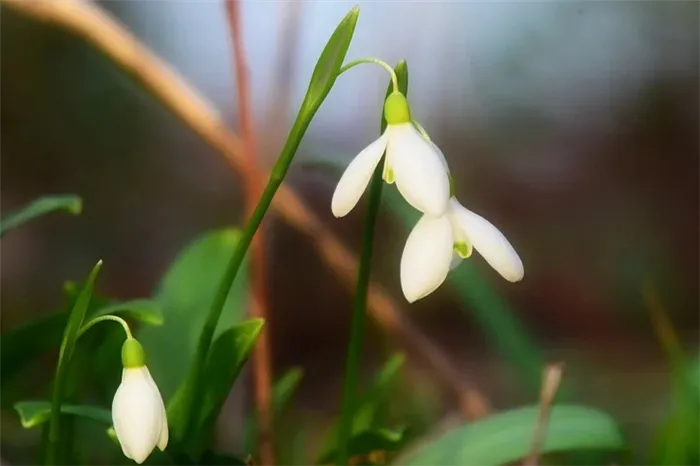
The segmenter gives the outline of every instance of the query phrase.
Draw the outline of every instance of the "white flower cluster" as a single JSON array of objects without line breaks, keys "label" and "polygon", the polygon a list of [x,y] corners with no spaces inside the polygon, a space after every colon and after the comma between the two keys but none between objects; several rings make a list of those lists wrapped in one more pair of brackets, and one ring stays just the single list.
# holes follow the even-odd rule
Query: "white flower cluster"
[{"label": "white flower cluster", "polygon": [[450,271],[471,255],[472,249],[476,249],[491,266],[508,281],[517,282],[523,278],[524,272],[522,261],[511,245],[500,231],[484,218],[461,205],[452,192],[449,168],[442,152],[412,120],[408,103],[404,95],[395,91],[386,100],[384,110],[387,126],[385,132],[356,156],[351,162],[340,179],[332,198],[332,212],[337,217],[345,216],[352,210],[365,190],[376,167],[384,154],[383,179],[388,183],[394,183],[407,203],[424,214],[409,235],[402,254],[400,272],[402,290],[408,302],[413,302],[430,294],[442,284]]}]

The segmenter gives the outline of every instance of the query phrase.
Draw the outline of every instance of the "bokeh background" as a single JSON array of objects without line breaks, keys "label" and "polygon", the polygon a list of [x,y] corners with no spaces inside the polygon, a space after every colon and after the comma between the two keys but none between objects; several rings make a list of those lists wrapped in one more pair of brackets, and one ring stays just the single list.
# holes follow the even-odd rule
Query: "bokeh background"
[{"label": "bokeh background", "polygon": [[[347,59],[375,56],[391,63],[408,60],[412,112],[442,148],[451,167],[461,202],[497,224],[521,255],[526,279],[515,285],[505,282],[476,255],[461,267],[473,268],[535,343],[544,361],[563,361],[576,400],[603,408],[616,415],[634,444],[644,449],[664,414],[669,398],[668,368],[641,294],[645,282],[653,285],[689,352],[698,353],[699,270],[699,3],[695,2],[364,2]],[[2,7],[0,17],[2,214],[46,193],[78,193],[84,200],[84,213],[78,217],[55,214],[8,234],[2,241],[1,282],[2,332],[63,306],[62,282],[81,279],[99,257],[105,262],[98,287],[101,293],[120,300],[150,296],[181,249],[204,232],[244,222],[241,179],[215,152],[114,65],[88,45],[67,34]],[[322,427],[337,413],[353,297],[328,269],[309,239],[272,214],[267,224],[268,288],[275,374],[300,365],[306,373],[288,418]],[[261,164],[272,165],[301,102],[320,49],[353,2],[243,2],[243,31],[249,62]],[[448,285],[413,306],[405,303],[398,284],[398,264],[407,229],[383,209],[378,229],[374,279],[387,289],[410,318],[447,354],[453,363],[499,410],[536,401],[536,394],[493,340],[494,331],[473,318],[473,306]],[[330,215],[330,198],[339,174],[328,165],[342,166],[377,135],[387,75],[377,67],[365,66],[342,75],[308,130],[287,180],[351,249],[359,249],[363,207],[340,221]],[[202,92],[237,131],[238,121],[231,47],[222,3],[213,1],[108,1],[99,3]],[[408,376],[427,426],[456,410],[455,401],[436,386],[428,368],[408,362]],[[21,428],[6,399],[2,401],[3,458],[21,463],[38,438]],[[246,407],[245,383],[222,423],[224,447],[236,450],[239,419]],[[395,345],[381,328],[372,324],[365,369],[370,373]],[[44,397],[55,354],[17,388],[26,398]]]}]

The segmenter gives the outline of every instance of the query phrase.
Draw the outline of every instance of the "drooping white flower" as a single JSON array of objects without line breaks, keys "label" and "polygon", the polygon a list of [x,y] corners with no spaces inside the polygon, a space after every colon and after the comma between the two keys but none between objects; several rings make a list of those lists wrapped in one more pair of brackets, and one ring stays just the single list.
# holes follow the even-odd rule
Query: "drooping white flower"
[{"label": "drooping white flower", "polygon": [[431,142],[422,136],[411,121],[410,112],[406,98],[400,92],[394,92],[386,100],[384,112],[387,123],[385,132],[356,156],[351,162],[341,177],[333,195],[331,206],[333,214],[337,217],[343,217],[351,211],[360,199],[385,151],[383,178],[387,183],[396,183],[397,188],[408,203],[419,211],[435,216],[441,215],[446,211],[450,195],[449,172],[442,152]]},{"label": "drooping white flower", "polygon": [[115,432],[125,456],[140,464],[148,457],[156,446],[162,451],[166,448],[168,441],[168,427],[165,406],[158,388],[144,363],[143,350],[137,340],[131,338],[126,340],[122,349],[123,370],[121,383],[114,396],[112,407],[112,415]]},{"label": "drooping white flower", "polygon": [[413,302],[426,296],[438,288],[446,279],[448,272],[460,264],[461,260],[470,256],[473,246],[498,273],[510,282],[516,282],[522,279],[524,275],[523,264],[517,253],[501,232],[484,218],[462,206],[453,196],[443,216],[423,215],[410,233],[402,254],[400,269],[400,275],[402,290],[407,300]]}]

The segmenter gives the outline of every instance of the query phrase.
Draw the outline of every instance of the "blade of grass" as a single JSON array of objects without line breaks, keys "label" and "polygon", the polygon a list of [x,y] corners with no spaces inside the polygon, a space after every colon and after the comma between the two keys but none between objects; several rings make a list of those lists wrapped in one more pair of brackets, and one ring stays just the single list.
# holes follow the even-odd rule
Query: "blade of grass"
[{"label": "blade of grass", "polygon": [[60,431],[60,412],[66,381],[67,367],[73,354],[79,331],[88,308],[96,278],[102,265],[101,259],[93,268],[75,303],[66,326],[59,354],[54,382],[52,400],[52,408],[48,436],[49,442],[47,458],[47,464],[61,464],[59,453],[61,444]]}]

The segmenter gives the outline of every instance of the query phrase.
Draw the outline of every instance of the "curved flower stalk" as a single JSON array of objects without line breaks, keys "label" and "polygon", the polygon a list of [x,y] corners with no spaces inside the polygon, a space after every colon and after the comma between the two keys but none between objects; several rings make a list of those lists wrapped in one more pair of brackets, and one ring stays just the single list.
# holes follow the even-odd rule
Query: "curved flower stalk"
[{"label": "curved flower stalk", "polygon": [[165,406],[160,393],[145,363],[144,352],[139,342],[132,338],[127,338],[122,348],[122,361],[124,366],[121,383],[114,396],[112,407],[112,417],[116,434],[125,456],[140,464],[144,462],[156,446],[162,451],[166,448],[169,436]]},{"label": "curved flower stalk", "polygon": [[403,251],[400,266],[400,275],[402,291],[409,302],[414,302],[432,293],[443,283],[449,272],[460,264],[462,260],[470,257],[473,249],[477,250],[492,268],[496,270],[502,277],[511,282],[521,281],[525,273],[521,259],[506,238],[495,226],[479,215],[462,206],[453,195],[443,216],[423,215],[410,233]]},{"label": "curved flower stalk", "polygon": [[331,205],[333,214],[337,217],[344,217],[354,208],[368,185],[374,170],[386,152],[383,171],[383,179],[388,183],[396,183],[397,188],[406,201],[417,210],[435,216],[443,215],[447,209],[450,191],[449,172],[443,154],[432,142],[423,137],[411,120],[410,109],[405,96],[397,91],[393,91],[385,101],[384,111],[387,127],[383,134],[357,155],[351,162],[341,177],[333,195]]}]

